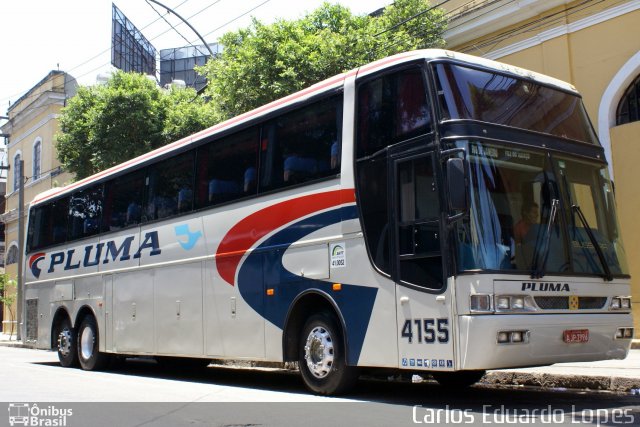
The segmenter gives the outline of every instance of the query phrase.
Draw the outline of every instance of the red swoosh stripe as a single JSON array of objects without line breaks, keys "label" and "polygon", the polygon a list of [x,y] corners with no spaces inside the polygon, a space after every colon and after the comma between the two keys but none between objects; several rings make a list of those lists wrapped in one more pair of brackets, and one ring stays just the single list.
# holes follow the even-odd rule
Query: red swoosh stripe
[{"label": "red swoosh stripe", "polygon": [[265,208],[246,217],[231,228],[221,241],[216,253],[216,264],[219,274],[225,281],[233,286],[237,268],[244,254],[258,241],[263,237],[274,230],[290,222],[318,211],[326,209],[343,204],[355,202],[355,193],[353,189],[339,190],[304,196],[282,202]]},{"label": "red swoosh stripe", "polygon": [[29,267],[31,268],[33,264],[38,258],[43,257],[46,255],[45,253],[41,252],[42,253],[37,253],[33,255],[29,258]]}]

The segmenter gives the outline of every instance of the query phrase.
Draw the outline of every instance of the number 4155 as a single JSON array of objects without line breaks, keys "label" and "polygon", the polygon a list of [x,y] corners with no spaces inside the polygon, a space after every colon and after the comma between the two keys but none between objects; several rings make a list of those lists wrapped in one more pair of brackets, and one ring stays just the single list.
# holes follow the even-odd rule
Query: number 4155
[{"label": "number 4155", "polygon": [[435,319],[432,318],[428,319],[406,319],[402,328],[401,333],[402,338],[407,338],[409,343],[413,343],[414,339],[419,343],[447,343],[449,339],[448,322],[448,318],[441,318]]}]

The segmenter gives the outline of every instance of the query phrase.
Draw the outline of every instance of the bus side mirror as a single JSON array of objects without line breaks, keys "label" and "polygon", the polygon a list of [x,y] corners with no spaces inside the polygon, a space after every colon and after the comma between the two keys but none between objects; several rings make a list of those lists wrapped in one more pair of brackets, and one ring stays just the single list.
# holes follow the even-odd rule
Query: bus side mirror
[{"label": "bus side mirror", "polygon": [[447,160],[446,166],[449,206],[452,211],[466,211],[468,208],[467,197],[467,193],[465,160],[461,158],[451,158]]}]

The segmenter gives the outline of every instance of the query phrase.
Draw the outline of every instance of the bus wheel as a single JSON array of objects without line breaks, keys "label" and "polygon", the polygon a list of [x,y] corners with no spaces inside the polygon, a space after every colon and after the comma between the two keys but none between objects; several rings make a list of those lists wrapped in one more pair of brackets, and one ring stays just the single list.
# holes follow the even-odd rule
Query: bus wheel
[{"label": "bus wheel", "polygon": [[443,372],[433,372],[431,373],[434,379],[444,388],[450,390],[457,390],[468,387],[478,382],[484,375],[486,371],[482,370],[471,370],[469,371]]},{"label": "bus wheel", "polygon": [[325,395],[337,394],[345,391],[350,387],[354,385],[357,379],[357,368],[346,365],[346,357],[341,332],[335,317],[327,313],[320,313],[312,316],[307,320],[303,328],[299,343],[299,368],[305,384],[314,393]]},{"label": "bus wheel", "polygon": [[92,316],[86,316],[82,321],[78,331],[78,358],[80,365],[83,370],[100,370],[105,368],[109,362],[109,355],[98,351],[99,347],[99,339],[98,330],[95,318]]},{"label": "bus wheel", "polygon": [[77,348],[76,341],[77,337],[69,319],[66,317],[60,321],[56,329],[57,341],[57,353],[61,366],[66,367],[74,367],[78,365]]}]

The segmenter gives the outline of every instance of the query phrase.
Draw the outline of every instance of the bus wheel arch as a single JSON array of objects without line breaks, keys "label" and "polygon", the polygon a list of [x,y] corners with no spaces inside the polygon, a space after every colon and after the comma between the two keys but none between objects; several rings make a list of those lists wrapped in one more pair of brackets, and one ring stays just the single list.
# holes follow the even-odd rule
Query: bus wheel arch
[{"label": "bus wheel arch", "polygon": [[[327,294],[320,290],[314,289],[310,289],[297,296],[291,305],[285,319],[285,326],[283,332],[283,354],[285,362],[298,360],[298,346],[301,332],[308,318],[315,313],[322,312],[326,312],[336,316],[343,331],[346,330],[344,320],[340,311],[334,300]],[[345,333],[343,334],[345,350],[348,350],[348,341]]]},{"label": "bus wheel arch", "polygon": [[66,367],[74,367],[78,366],[77,349],[77,335],[76,330],[73,326],[68,312],[65,307],[60,307],[56,312],[53,319],[51,333],[51,349],[56,349],[61,366]]},{"label": "bus wheel arch", "polygon": [[292,306],[287,318],[285,332],[283,336],[285,360],[298,360],[300,373],[307,388],[316,394],[331,395],[342,393],[355,384],[358,375],[356,366],[347,366],[347,342],[344,321],[339,310],[332,299],[320,291],[312,291],[299,296]]}]

